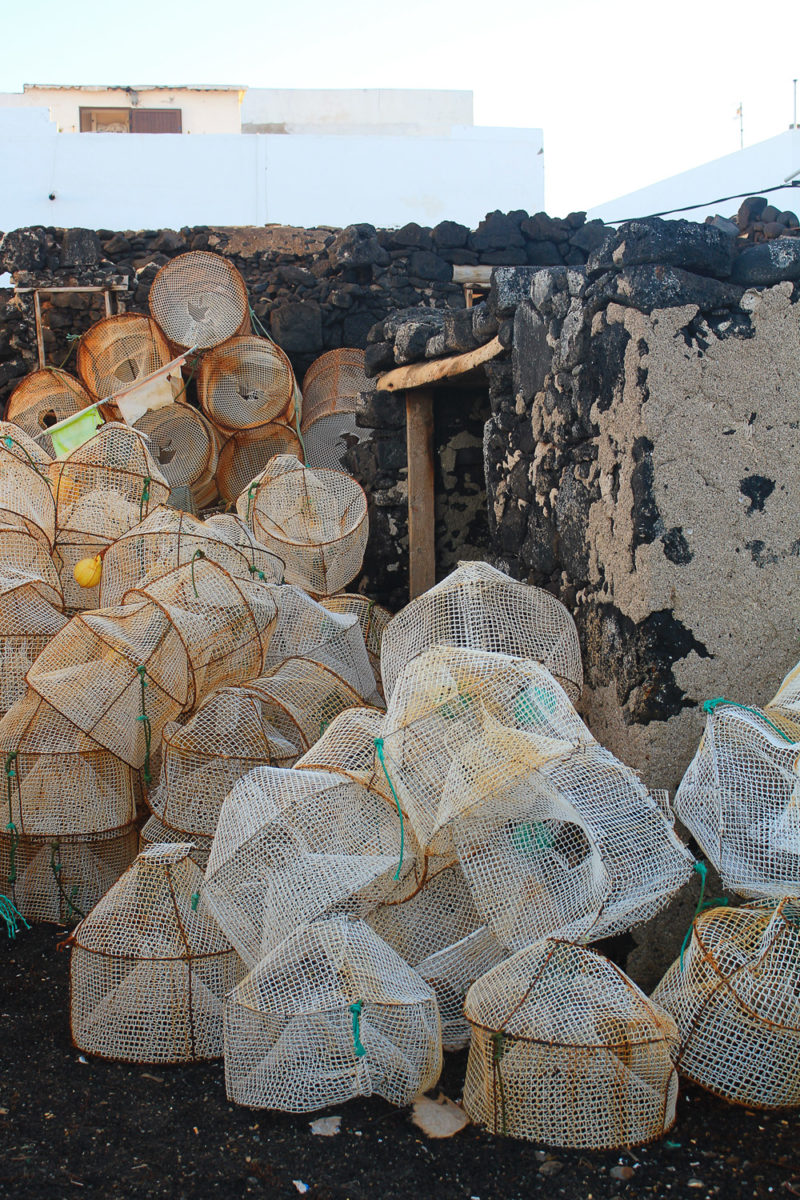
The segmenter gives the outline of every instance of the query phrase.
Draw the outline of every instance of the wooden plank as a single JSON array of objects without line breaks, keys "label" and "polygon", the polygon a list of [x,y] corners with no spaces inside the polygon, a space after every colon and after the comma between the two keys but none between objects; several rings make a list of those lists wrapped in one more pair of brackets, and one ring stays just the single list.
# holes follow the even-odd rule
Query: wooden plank
[{"label": "wooden plank", "polygon": [[463,374],[498,356],[504,350],[498,338],[498,337],[472,351],[462,354],[396,368],[377,378],[375,387],[379,391],[394,391],[425,387],[438,381]]},{"label": "wooden plank", "polygon": [[98,293],[110,290],[117,292],[128,290],[127,277],[123,277],[125,281],[121,284],[81,286],[67,286],[47,287],[43,286],[31,287],[14,287],[15,294],[27,294],[37,292],[42,294],[65,293]]},{"label": "wooden plank", "polygon": [[43,370],[46,360],[43,336],[41,307],[38,291],[34,291],[34,299],[35,327],[39,361],[39,368]]},{"label": "wooden plank", "polygon": [[434,397],[431,389],[417,389],[406,394],[408,481],[409,577],[409,593],[412,600],[435,584],[435,503],[434,480]]},{"label": "wooden plank", "polygon": [[488,288],[491,283],[491,274],[494,269],[493,265],[461,265],[455,264],[453,268],[453,282],[476,287]]}]

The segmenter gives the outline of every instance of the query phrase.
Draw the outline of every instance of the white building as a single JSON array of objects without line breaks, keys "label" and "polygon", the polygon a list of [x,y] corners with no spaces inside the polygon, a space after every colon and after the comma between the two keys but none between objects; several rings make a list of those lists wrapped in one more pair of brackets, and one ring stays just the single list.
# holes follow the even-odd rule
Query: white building
[{"label": "white building", "polygon": [[216,225],[344,225],[361,221],[392,228],[413,220],[429,226],[448,218],[474,227],[488,210],[543,209],[544,197],[542,130],[480,127],[473,125],[471,92],[375,90],[301,91],[214,86],[172,87],[79,87],[26,85],[22,93],[0,95],[0,231],[35,224],[123,229]]},{"label": "white building", "polygon": [[[669,210],[674,216],[702,222],[706,216],[735,214],[741,201],[737,199],[707,204],[718,197],[762,194],[766,188],[784,184],[793,174],[800,180],[800,129],[790,129],[777,136],[594,207],[588,213],[589,219],[598,218],[614,223],[630,218],[649,215]],[[794,189],[789,183],[769,196],[769,202],[779,209],[797,211],[800,206],[800,187]],[[695,206],[691,211],[679,213],[673,211],[691,205]]]}]

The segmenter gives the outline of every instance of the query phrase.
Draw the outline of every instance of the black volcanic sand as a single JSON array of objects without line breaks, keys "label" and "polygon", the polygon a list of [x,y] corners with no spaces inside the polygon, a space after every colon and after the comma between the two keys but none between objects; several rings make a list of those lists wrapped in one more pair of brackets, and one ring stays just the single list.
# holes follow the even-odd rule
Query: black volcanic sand
[{"label": "black volcanic sand", "polygon": [[[243,1109],[226,1102],[222,1062],[186,1067],[144,1067],[82,1059],[70,1040],[68,1025],[68,954],[55,950],[60,933],[54,926],[39,926],[11,941],[0,935],[0,1196],[23,1200],[70,1197],[187,1197],[298,1197],[295,1179],[308,1187],[308,1200],[450,1200],[521,1200],[536,1195],[596,1200],[614,1196],[755,1198],[781,1200],[800,1197],[800,1157],[797,1113],[760,1113],[729,1105],[694,1087],[683,1087],[676,1126],[664,1142],[632,1152],[606,1153],[560,1151],[492,1136],[471,1126],[449,1140],[430,1141],[410,1122],[408,1110],[397,1110],[379,1099],[363,1099],[340,1106],[341,1132],[331,1139],[312,1135],[308,1123],[321,1113],[300,1116]],[[464,1053],[446,1056],[442,1088],[452,1099],[459,1098],[467,1059]]]}]

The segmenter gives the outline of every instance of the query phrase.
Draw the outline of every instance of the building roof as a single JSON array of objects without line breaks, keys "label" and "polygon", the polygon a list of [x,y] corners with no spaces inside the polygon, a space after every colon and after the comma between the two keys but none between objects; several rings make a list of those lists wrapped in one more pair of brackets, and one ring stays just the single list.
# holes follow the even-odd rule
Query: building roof
[{"label": "building roof", "polygon": [[172,85],[139,84],[135,85],[112,85],[32,84],[24,83],[22,91],[39,90],[58,90],[92,92],[117,90],[126,92],[137,91],[204,91],[241,92],[247,90],[245,85],[216,85],[212,84]]}]

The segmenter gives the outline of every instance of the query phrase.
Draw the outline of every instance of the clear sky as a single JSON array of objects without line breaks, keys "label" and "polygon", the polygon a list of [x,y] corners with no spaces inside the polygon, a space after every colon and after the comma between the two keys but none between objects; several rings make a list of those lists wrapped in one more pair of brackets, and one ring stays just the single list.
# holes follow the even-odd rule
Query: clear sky
[{"label": "clear sky", "polygon": [[[546,208],[554,215],[589,207],[740,148],[738,106],[743,105],[745,146],[782,132],[792,122],[792,80],[800,75],[800,7],[795,0],[716,0],[674,0],[657,4],[649,0],[409,0],[233,0],[128,0],[127,4],[93,0],[1,0],[0,91],[19,91],[23,83],[142,84],[230,83],[258,87],[366,87],[467,89],[474,92],[476,124],[542,127],[545,133]],[[779,180],[753,180],[753,187],[764,187]]]}]

